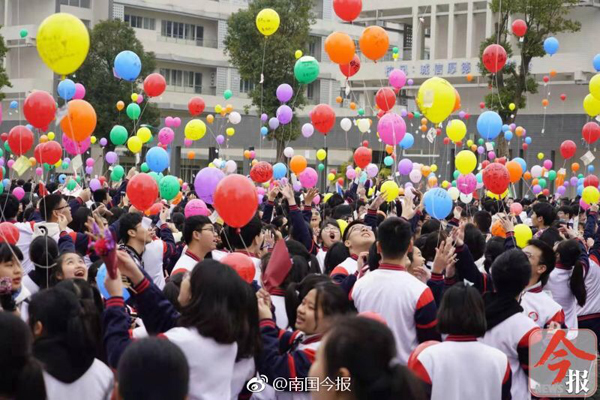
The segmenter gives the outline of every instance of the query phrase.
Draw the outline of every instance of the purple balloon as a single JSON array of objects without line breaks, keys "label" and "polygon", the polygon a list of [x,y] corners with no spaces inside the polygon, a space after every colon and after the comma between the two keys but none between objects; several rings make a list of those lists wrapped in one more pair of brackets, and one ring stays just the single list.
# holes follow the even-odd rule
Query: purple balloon
[{"label": "purple balloon", "polygon": [[413,168],[413,164],[411,160],[409,159],[403,159],[399,162],[398,167],[398,171],[403,175],[409,175]]},{"label": "purple balloon", "polygon": [[2,158],[0,158],[0,166],[4,166],[5,164],[5,160],[2,156]]},{"label": "purple balloon", "polygon": [[516,129],[516,124],[512,123],[509,127],[510,130],[513,131]]},{"label": "purple balloon", "polygon": [[117,162],[118,158],[117,154],[115,152],[111,151],[105,155],[105,159],[107,163],[112,165],[113,164]]},{"label": "purple balloon", "polygon": [[277,118],[273,117],[269,119],[269,127],[273,130],[277,129],[279,126],[280,122]]},{"label": "purple balloon", "polygon": [[286,177],[282,177],[280,181],[281,185],[285,185],[284,186],[288,184],[288,179]]},{"label": "purple balloon", "polygon": [[400,113],[401,117],[405,118],[406,116],[407,118],[408,113],[406,109],[402,109]]},{"label": "purple balloon", "polygon": [[194,142],[190,139],[185,138],[184,141],[184,146],[186,147],[190,147],[193,143]]},{"label": "purple balloon", "polygon": [[577,186],[578,182],[578,178],[576,177],[572,177],[571,176],[570,181],[571,186]]},{"label": "purple balloon", "polygon": [[304,188],[313,188],[316,184],[318,180],[318,174],[313,168],[309,167],[307,167],[303,172],[299,174],[298,178],[300,182]]},{"label": "purple balloon", "polygon": [[268,115],[266,113],[262,113],[261,116],[261,120],[262,122],[266,122],[268,119]]},{"label": "purple balloon", "polygon": [[395,146],[399,144],[405,136],[406,130],[406,125],[403,119],[398,114],[392,113],[387,113],[379,120],[377,128],[382,142],[388,145]]},{"label": "purple balloon", "polygon": [[95,191],[101,188],[101,184],[99,180],[95,178],[90,180],[89,186],[92,191]]},{"label": "purple balloon", "polygon": [[283,103],[287,102],[291,99],[293,95],[293,91],[292,87],[288,84],[285,83],[280,85],[279,86],[276,91],[276,95],[278,100]]},{"label": "purple balloon", "polygon": [[285,125],[291,122],[293,116],[293,112],[291,108],[287,105],[283,105],[278,108],[276,113],[278,121],[282,124]]},{"label": "purple balloon", "polygon": [[556,193],[562,196],[563,195],[566,193],[566,189],[565,186],[560,186],[556,189]]},{"label": "purple balloon", "polygon": [[75,93],[73,97],[73,99],[82,99],[85,97],[86,91],[85,87],[81,84],[80,83],[76,83],[75,86]]},{"label": "purple balloon", "polygon": [[407,83],[408,83],[409,86],[412,86],[414,83],[413,79],[408,79]]},{"label": "purple balloon", "polygon": [[104,147],[104,146],[108,145],[106,144],[108,143],[106,138],[101,138],[99,142],[100,146]]},{"label": "purple balloon", "polygon": [[314,132],[314,128],[312,124],[308,123],[305,123],[302,127],[302,135],[306,138],[308,138],[312,136]]},{"label": "purple balloon", "polygon": [[216,138],[216,142],[220,145],[222,145],[224,143],[225,139],[223,135],[218,135]]},{"label": "purple balloon", "polygon": [[62,135],[62,142],[63,146],[68,153],[75,156],[83,153],[88,150],[91,144],[91,136],[81,142],[77,142],[72,140],[65,135]]},{"label": "purple balloon", "polygon": [[567,180],[563,182],[563,185],[565,188],[569,186],[570,184],[568,180]]},{"label": "purple balloon", "polygon": [[466,114],[464,111],[460,111],[459,114],[459,118],[464,119],[464,118]]},{"label": "purple balloon", "polygon": [[213,195],[219,182],[223,179],[225,175],[220,169],[209,167],[200,170],[195,179],[194,184],[194,188],[196,193],[201,200],[208,204],[213,204]]},{"label": "purple balloon", "polygon": [[86,166],[90,166],[93,167],[95,163],[95,161],[92,157],[86,159]]},{"label": "purple balloon", "polygon": [[295,182],[293,185],[293,190],[297,192],[301,190],[302,188],[302,184],[299,182]]},{"label": "purple balloon", "polygon": [[483,146],[479,146],[477,149],[477,151],[479,154],[483,154],[485,150]]},{"label": "purple balloon", "polygon": [[63,163],[65,163],[69,164],[71,161],[71,159],[67,157],[63,159]]},{"label": "purple balloon", "polygon": [[86,166],[85,171],[87,175],[88,173],[88,175],[93,173],[93,166]]},{"label": "purple balloon", "polygon": [[393,69],[395,70],[392,70],[389,76],[389,84],[396,89],[401,89],[406,83],[406,75],[403,70],[397,69]]},{"label": "purple balloon", "polygon": [[539,185],[534,185],[532,189],[533,194],[539,194],[542,190],[541,186]]},{"label": "purple balloon", "polygon": [[475,176],[471,173],[465,175],[460,175],[457,180],[457,187],[461,193],[468,194],[473,193],[476,189],[477,184],[477,180]]},{"label": "purple balloon", "polygon": [[172,129],[168,127],[163,127],[159,132],[158,139],[159,137],[159,142],[164,144],[167,145],[171,143],[174,139],[175,134],[173,130]]}]

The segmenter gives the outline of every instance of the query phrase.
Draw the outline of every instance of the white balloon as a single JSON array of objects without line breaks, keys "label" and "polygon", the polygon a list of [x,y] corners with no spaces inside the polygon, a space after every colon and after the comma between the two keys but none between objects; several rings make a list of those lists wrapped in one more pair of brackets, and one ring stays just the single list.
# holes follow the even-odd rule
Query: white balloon
[{"label": "white balloon", "polygon": [[409,198],[410,199],[414,199],[415,195],[414,190],[414,188],[411,183],[411,185],[412,186],[407,186],[408,183],[410,183],[410,182],[407,182],[407,184],[405,184],[405,197]]},{"label": "white balloon", "polygon": [[455,201],[459,198],[460,194],[459,190],[455,187],[451,187],[448,189],[448,193],[453,201]]},{"label": "white balloon", "polygon": [[409,176],[410,180],[414,183],[418,183],[422,178],[422,174],[420,170],[414,169],[410,172]]},{"label": "white balloon", "polygon": [[230,113],[229,118],[229,122],[235,125],[239,124],[241,121],[241,115],[237,112],[233,111],[235,112]]},{"label": "white balloon", "polygon": [[228,160],[225,165],[225,171],[228,173],[232,173],[236,171],[237,171],[237,165],[235,161],[233,160]]},{"label": "white balloon", "polygon": [[348,118],[343,118],[340,123],[341,128],[346,132],[347,132],[351,129],[352,125],[352,121]]},{"label": "white balloon", "polygon": [[539,178],[542,174],[542,167],[538,165],[536,165],[531,168],[531,176],[534,178]]},{"label": "white balloon", "polygon": [[369,120],[365,118],[363,118],[358,120],[357,124],[360,132],[363,133],[367,132],[369,130],[370,126]]},{"label": "white balloon", "polygon": [[294,153],[294,151],[292,147],[286,147],[283,152],[286,157],[289,158],[293,157]]},{"label": "white balloon", "polygon": [[466,204],[468,204],[473,200],[473,196],[472,194],[468,194],[460,193],[460,197],[459,195],[460,201],[461,201]]}]

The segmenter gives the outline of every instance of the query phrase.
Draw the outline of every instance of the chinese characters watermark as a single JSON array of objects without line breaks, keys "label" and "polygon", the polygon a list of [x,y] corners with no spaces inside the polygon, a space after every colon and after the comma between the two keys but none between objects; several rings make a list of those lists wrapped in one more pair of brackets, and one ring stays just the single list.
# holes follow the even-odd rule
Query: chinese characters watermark
[{"label": "chinese characters watermark", "polygon": [[[342,392],[351,390],[350,385],[351,382],[350,377],[338,377],[334,380],[327,378],[321,380],[317,377],[293,378],[286,378],[278,377],[271,382],[270,386],[276,391],[306,392],[307,391],[335,391]],[[258,393],[263,391],[269,385],[268,378],[264,374],[251,379],[246,386],[249,391],[253,393]]]}]

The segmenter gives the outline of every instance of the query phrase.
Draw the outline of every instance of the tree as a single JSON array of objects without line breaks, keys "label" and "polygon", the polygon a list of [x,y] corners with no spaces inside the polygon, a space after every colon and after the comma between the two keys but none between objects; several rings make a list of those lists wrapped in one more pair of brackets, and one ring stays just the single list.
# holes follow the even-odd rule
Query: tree
[{"label": "tree", "polygon": [[[153,52],[145,52],[142,43],[136,38],[135,31],[127,24],[118,20],[111,20],[97,23],[90,33],[90,48],[88,56],[80,69],[76,72],[75,81],[83,84],[86,89],[85,99],[93,105],[97,115],[97,126],[94,134],[97,138],[108,137],[113,126],[117,124],[122,125],[127,128],[130,134],[135,134],[133,121],[128,118],[124,110],[119,112],[115,106],[120,99],[127,105],[131,102],[131,93],[139,93],[138,84],[149,74],[155,70],[156,63]],[[113,72],[113,65],[115,57],[123,50],[131,50],[141,58],[142,68],[139,78],[134,82],[129,82],[115,78]],[[149,102],[141,105],[143,112],[136,126],[144,124],[156,127],[160,124],[158,108],[153,103]]]},{"label": "tree", "polygon": [[[231,64],[237,68],[242,79],[257,83],[249,95],[258,113],[263,112],[270,116],[274,116],[278,107],[281,105],[276,96],[276,88],[283,83],[289,83],[294,89],[294,96],[288,105],[294,110],[308,104],[303,89],[295,80],[293,70],[296,61],[294,54],[297,49],[306,52],[308,47],[310,25],[315,22],[311,0],[256,0],[249,3],[249,7],[230,15],[225,42],[225,53],[229,55]],[[300,129],[298,119],[294,116],[292,122],[268,133],[268,140],[277,140],[277,157],[281,158],[285,143],[299,137]],[[279,14],[281,23],[276,33],[266,38],[259,32],[255,24],[256,15],[264,8],[272,8]],[[250,106],[245,111],[249,113]]]},{"label": "tree", "polygon": [[[12,84],[11,84],[5,69],[3,66],[5,57],[8,50],[5,44],[4,37],[0,34],[0,90],[5,86],[12,87]],[[0,91],[0,101],[5,98],[5,94]]]},{"label": "tree", "polygon": [[[531,74],[529,66],[532,60],[537,57],[542,57],[546,54],[543,47],[543,42],[548,36],[563,32],[577,32],[581,28],[581,23],[566,18],[572,8],[578,4],[579,0],[492,0],[489,4],[491,11],[499,15],[499,21],[496,32],[490,37],[481,43],[479,69],[489,79],[489,84],[494,86],[495,90],[485,97],[486,107],[497,112],[502,118],[504,122],[509,124],[513,122],[519,110],[526,107],[526,93],[537,94],[538,83]],[[525,20],[527,32],[518,44],[517,52],[520,57],[520,63],[508,61],[503,69],[496,74],[492,74],[484,67],[481,59],[485,49],[489,44],[499,43],[506,51],[509,60],[513,55],[513,50],[509,40],[509,19],[511,17]],[[506,141],[502,138],[498,142],[497,153],[501,156],[507,155]],[[512,112],[509,108],[510,103],[515,103],[515,108]]]}]

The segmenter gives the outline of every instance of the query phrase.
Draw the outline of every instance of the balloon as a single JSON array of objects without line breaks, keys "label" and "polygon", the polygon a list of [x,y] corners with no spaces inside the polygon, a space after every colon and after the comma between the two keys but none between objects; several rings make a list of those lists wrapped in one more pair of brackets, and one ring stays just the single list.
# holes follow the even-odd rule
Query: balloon
[{"label": "balloon", "polygon": [[127,138],[128,134],[126,128],[120,125],[115,125],[111,130],[110,135],[110,139],[112,143],[116,146],[119,146],[124,144],[127,140]]},{"label": "balloon", "polygon": [[62,148],[58,142],[54,141],[49,141],[51,142],[41,143],[37,145],[34,151],[34,156],[37,162],[41,164],[44,163],[52,164],[56,164],[61,158],[62,154]]},{"label": "balloon", "polygon": [[506,167],[508,171],[511,183],[515,183],[519,181],[523,173],[523,171],[522,167],[520,163],[514,160],[513,160],[506,163]]},{"label": "balloon", "polygon": [[188,107],[189,113],[193,116],[201,115],[205,108],[205,103],[203,99],[199,97],[194,97],[189,100],[188,105]]},{"label": "balloon", "polygon": [[398,197],[399,193],[399,188],[396,182],[388,180],[383,183],[380,190],[382,192],[386,192],[386,202],[390,202],[394,200]]},{"label": "balloon", "polygon": [[60,125],[66,135],[71,139],[80,142],[88,138],[95,129],[97,120],[96,113],[91,104],[84,100],[72,100],[67,104],[68,111],[66,116],[61,121]]},{"label": "balloon", "polygon": [[127,141],[127,146],[130,151],[135,154],[140,152],[142,148],[143,144],[142,140],[139,137],[135,136],[131,136]]},{"label": "balloon", "polygon": [[294,68],[294,75],[298,82],[302,84],[309,84],[317,79],[320,71],[319,63],[314,57],[308,56],[304,56],[296,61]]},{"label": "balloon", "polygon": [[357,148],[354,153],[354,161],[357,166],[361,168],[364,168],[371,163],[372,157],[372,153],[371,149],[362,146],[358,148]]},{"label": "balloon", "polygon": [[406,74],[401,70],[399,69],[395,69],[390,72],[389,79],[389,83],[393,88],[398,90],[402,88],[406,83]]},{"label": "balloon", "polygon": [[166,150],[160,147],[153,147],[146,153],[146,162],[149,168],[153,171],[158,173],[163,171],[169,167],[169,156]]},{"label": "balloon", "polygon": [[526,22],[521,19],[517,19],[513,21],[512,26],[512,30],[514,35],[518,37],[521,37],[525,35],[527,31],[527,27]]},{"label": "balloon", "polygon": [[544,168],[548,170],[550,170],[552,168],[552,164],[553,165],[551,160],[545,160],[543,163]]},{"label": "balloon", "polygon": [[137,54],[133,52],[128,50],[124,50],[119,53],[115,58],[114,63],[114,70],[117,76],[122,79],[131,82],[135,81],[139,75],[142,67],[140,58]]},{"label": "balloon", "polygon": [[199,199],[191,199],[186,205],[184,209],[184,214],[186,218],[197,215],[208,216],[211,214],[205,202]]},{"label": "balloon", "polygon": [[346,132],[347,132],[351,129],[352,125],[352,123],[350,119],[348,118],[343,118],[340,122],[340,127]]},{"label": "balloon", "polygon": [[376,103],[379,108],[384,111],[388,111],[392,109],[396,102],[396,96],[394,92],[391,88],[382,88],[377,91],[375,98]]},{"label": "balloon", "polygon": [[166,89],[166,80],[161,74],[157,73],[152,73],[146,77],[143,84],[145,93],[151,97],[157,97],[164,93]]},{"label": "balloon", "polygon": [[524,159],[517,157],[512,160],[518,162],[520,164],[523,171],[526,171],[527,167],[527,165]]},{"label": "balloon", "polygon": [[476,190],[477,184],[477,180],[475,176],[471,173],[464,175],[460,175],[457,179],[457,188],[460,192],[464,194],[468,194],[472,193]]},{"label": "balloon", "polygon": [[303,172],[298,175],[298,179],[304,188],[313,188],[316,184],[318,180],[318,175],[316,171],[312,168],[308,167]]},{"label": "balloon", "polygon": [[599,113],[600,115],[600,100],[592,95],[593,94],[588,94],[584,99],[583,103],[583,107],[586,113],[591,117],[596,117]]},{"label": "balloon", "polygon": [[403,159],[399,162],[398,167],[398,172],[403,175],[409,175],[413,169],[413,164],[411,160],[409,159]]},{"label": "balloon", "polygon": [[180,191],[180,185],[179,181],[176,177],[171,175],[167,175],[160,180],[159,187],[161,198],[162,198],[168,201],[174,199]]},{"label": "balloon", "polygon": [[446,127],[446,133],[452,142],[456,142],[460,141],[465,137],[467,130],[465,123],[463,121],[455,119],[450,121]]},{"label": "balloon", "polygon": [[327,156],[327,154],[326,150],[322,149],[320,149],[316,152],[316,156],[319,161],[323,161]]},{"label": "balloon", "polygon": [[86,91],[85,87],[81,84],[80,83],[76,83],[75,86],[75,92],[73,98],[76,99],[82,99],[85,97]]},{"label": "balloon", "polygon": [[123,101],[118,101],[116,105],[116,106],[119,111],[123,110],[124,106],[125,106]]},{"label": "balloon", "polygon": [[95,178],[94,178],[90,180],[89,186],[92,191],[93,192],[101,188],[102,185],[101,184],[99,180]]},{"label": "balloon", "polygon": [[157,183],[150,175],[143,173],[139,173],[129,180],[127,186],[126,193],[132,205],[138,210],[145,211],[153,205],[158,196],[159,191]]},{"label": "balloon", "polygon": [[545,39],[543,46],[547,54],[552,55],[556,53],[558,51],[559,47],[559,42],[556,38],[552,37],[549,37]]},{"label": "balloon", "polygon": [[207,167],[200,170],[195,179],[194,184],[194,188],[196,193],[201,200],[208,204],[213,204],[213,195],[219,182],[224,178],[225,174],[220,170],[216,168]]},{"label": "balloon", "polygon": [[515,202],[511,204],[510,208],[510,212],[514,215],[520,215],[523,210],[523,206],[519,203],[517,202]]},{"label": "balloon", "polygon": [[506,191],[510,182],[510,178],[509,173],[506,167],[499,163],[490,163],[483,171],[483,182],[488,190],[493,193],[499,195]]},{"label": "balloon", "polygon": [[477,128],[480,136],[486,140],[492,140],[496,138],[500,133],[502,128],[502,119],[496,112],[492,111],[486,111],[480,115],[477,121]]},{"label": "balloon", "polygon": [[300,155],[295,155],[290,161],[290,170],[296,174],[297,175],[306,169],[307,165],[307,161],[305,157]]},{"label": "balloon", "polygon": [[447,191],[443,189],[439,188],[434,188],[429,190],[425,193],[423,201],[424,201],[425,209],[429,215],[437,219],[445,219],[452,211],[453,206],[452,199]]},{"label": "balloon", "polygon": [[361,133],[366,133],[370,128],[370,120],[366,118],[362,118],[357,121],[357,125]]},{"label": "balloon", "polygon": [[600,183],[598,177],[592,174],[590,175],[588,175],[584,180],[584,187],[592,186],[597,188]]},{"label": "balloon", "polygon": [[467,150],[463,150],[458,153],[455,159],[455,162],[457,170],[464,175],[470,173],[476,168],[477,164],[477,157],[471,151]]},{"label": "balloon", "polygon": [[23,112],[28,122],[36,128],[43,128],[48,126],[52,122],[55,117],[56,109],[56,103],[51,95],[44,91],[36,91],[28,95],[23,104]]},{"label": "balloon", "polygon": [[347,34],[342,32],[332,32],[326,39],[324,45],[324,49],[333,63],[342,64],[348,64],[353,60],[355,53],[355,44],[351,37]]},{"label": "balloon", "polygon": [[286,147],[283,152],[284,156],[288,158],[289,158],[293,157],[294,153],[294,151],[292,147]]},{"label": "balloon", "polygon": [[273,167],[268,162],[262,161],[253,166],[250,172],[250,176],[253,181],[259,183],[263,183],[269,181],[273,176]]},{"label": "balloon", "polygon": [[277,118],[280,123],[284,125],[288,124],[292,120],[293,116],[293,112],[291,108],[286,105],[282,105],[277,109],[276,114]]},{"label": "balloon", "polygon": [[27,153],[33,144],[34,139],[33,134],[29,128],[19,125],[12,128],[9,133],[8,138],[7,144],[9,145],[10,149],[15,155],[19,156]]},{"label": "balloon", "polygon": [[426,80],[420,87],[418,91],[416,100],[420,110],[428,120],[436,124],[440,123],[448,117],[453,111],[455,106],[456,96],[455,90],[449,82],[444,79],[438,77],[434,77]]},{"label": "balloon", "polygon": [[273,175],[274,179],[280,179],[286,176],[287,174],[287,167],[282,163],[278,163],[273,166]]},{"label": "balloon", "polygon": [[349,78],[355,75],[360,70],[361,64],[360,59],[358,55],[354,55],[353,59],[348,63],[343,65],[339,65],[339,68],[343,75]]},{"label": "balloon", "polygon": [[275,10],[269,8],[265,8],[257,14],[255,22],[259,32],[265,36],[269,36],[273,34],[278,30],[280,23],[280,18],[278,14]]},{"label": "balloon", "polygon": [[513,137],[513,133],[510,131],[506,131],[504,135],[505,140],[510,141]]},{"label": "balloon", "polygon": [[138,119],[141,114],[141,110],[138,104],[134,103],[130,103],[127,107],[126,109],[126,113],[128,117],[132,120],[134,120]]},{"label": "balloon", "polygon": [[171,143],[174,139],[175,134],[173,130],[172,129],[168,127],[164,127],[159,131],[158,138],[160,143],[167,145]]},{"label": "balloon", "polygon": [[381,118],[378,123],[378,129],[381,140],[386,144],[394,146],[400,143],[404,137],[406,132],[406,125],[403,119],[398,115],[394,113],[388,113]]},{"label": "balloon", "polygon": [[382,28],[378,26],[370,26],[365,28],[359,40],[359,46],[362,54],[366,57],[374,61],[376,61],[384,56],[388,52],[389,46],[389,38],[387,32]]},{"label": "balloon", "polygon": [[214,206],[219,215],[226,224],[234,228],[240,228],[244,226],[253,218],[256,213],[258,202],[254,185],[246,177],[236,174],[232,174],[222,179],[217,186],[214,195]]},{"label": "balloon", "polygon": [[587,123],[586,123],[583,128],[582,133],[583,138],[587,143],[592,144],[596,142],[600,137],[600,124],[599,126],[597,122],[592,121]]},{"label": "balloon", "polygon": [[186,138],[192,140],[199,140],[205,135],[206,131],[206,126],[204,122],[198,119],[191,119],[186,125],[184,131]]},{"label": "balloon", "polygon": [[417,169],[413,169],[409,174],[409,178],[412,182],[417,183],[422,179],[422,174],[421,170]]},{"label": "balloon", "polygon": [[57,91],[59,95],[59,96],[65,100],[70,100],[75,96],[76,90],[76,86],[74,82],[70,79],[62,79],[64,80],[60,81],[57,87]]},{"label": "balloon", "polygon": [[150,141],[152,139],[152,135],[150,129],[146,127],[142,127],[137,131],[136,136],[139,137],[142,142],[142,143],[146,143]]},{"label": "balloon", "polygon": [[336,14],[341,19],[347,22],[351,22],[359,16],[362,10],[362,0],[333,0],[333,7]]},{"label": "balloon", "polygon": [[600,196],[600,192],[599,192],[597,187],[591,186],[589,186],[584,188],[581,197],[582,195],[582,200],[589,205],[595,204],[599,202]]},{"label": "balloon", "polygon": [[518,247],[523,248],[527,246],[528,242],[532,239],[533,235],[530,227],[524,224],[519,224],[514,227],[514,236]]},{"label": "balloon", "polygon": [[271,117],[269,121],[269,127],[273,130],[277,129],[279,127],[280,123],[278,119],[274,117]]},{"label": "balloon", "polygon": [[505,49],[501,45],[497,44],[491,44],[485,48],[482,56],[482,60],[484,65],[489,72],[495,73],[502,69],[506,63],[507,59],[507,54]]},{"label": "balloon", "polygon": [[324,104],[319,104],[310,112],[310,116],[312,124],[318,131],[325,135],[331,130],[335,123],[335,113],[331,106]]},{"label": "balloon", "polygon": [[542,174],[542,167],[537,165],[536,165],[531,168],[531,176],[534,178],[539,178]]},{"label": "balloon", "polygon": [[[118,154],[112,151],[110,151],[106,153],[105,158],[106,162],[111,165],[117,162],[118,158]],[[146,172],[145,170],[144,172]]]},{"label": "balloon", "polygon": [[68,75],[76,71],[84,61],[88,53],[90,42],[88,30],[81,20],[71,14],[63,13],[56,13],[46,18],[40,25],[38,29],[36,40],[37,49],[40,56],[46,65],[57,74],[63,76]]},{"label": "balloon", "polygon": [[289,101],[292,97],[293,95],[293,91],[292,87],[288,84],[284,83],[284,84],[279,85],[276,92],[276,95],[279,101],[284,103]]},{"label": "balloon", "polygon": [[399,144],[402,149],[410,149],[414,144],[414,137],[411,133],[407,132],[402,140]]},{"label": "balloon", "polygon": [[221,259],[220,262],[227,265],[233,269],[246,283],[251,284],[256,274],[256,268],[251,258],[245,254],[241,253],[230,253]]}]

